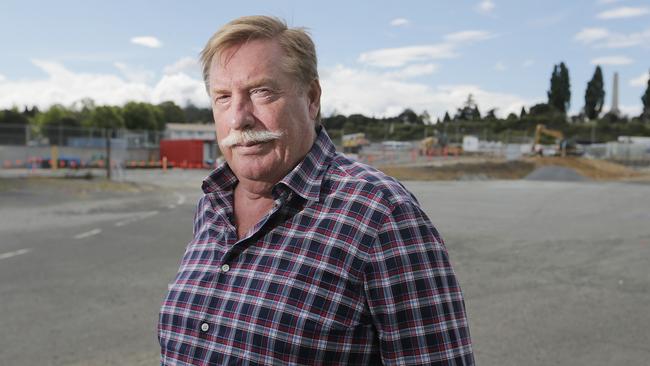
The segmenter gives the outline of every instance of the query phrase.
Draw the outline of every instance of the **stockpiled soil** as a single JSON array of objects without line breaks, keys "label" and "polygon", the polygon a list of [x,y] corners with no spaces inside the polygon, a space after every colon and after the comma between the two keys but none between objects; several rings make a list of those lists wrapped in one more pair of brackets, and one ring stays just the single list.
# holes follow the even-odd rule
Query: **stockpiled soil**
[{"label": "stockpiled soil", "polygon": [[583,177],[587,180],[631,180],[650,181],[650,174],[638,172],[619,164],[601,160],[596,160],[577,157],[532,157],[513,161],[497,160],[499,159],[481,161],[455,162],[441,165],[419,166],[382,166],[378,168],[382,171],[401,180],[483,180],[496,179],[515,180],[538,175],[549,177],[549,171],[560,171],[564,174],[558,174],[559,179],[570,175]]}]

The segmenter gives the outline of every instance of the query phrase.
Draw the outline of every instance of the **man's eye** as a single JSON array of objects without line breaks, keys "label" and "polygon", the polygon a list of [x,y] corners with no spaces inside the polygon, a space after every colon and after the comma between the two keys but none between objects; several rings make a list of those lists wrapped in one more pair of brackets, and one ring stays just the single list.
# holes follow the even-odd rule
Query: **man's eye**
[{"label": "man's eye", "polygon": [[225,103],[229,101],[230,100],[230,96],[228,95],[220,95],[216,97],[215,100],[216,103]]},{"label": "man's eye", "polygon": [[272,91],[270,89],[264,88],[257,88],[259,89],[255,89],[251,92],[251,96],[252,95],[260,97],[267,97],[272,95]]}]

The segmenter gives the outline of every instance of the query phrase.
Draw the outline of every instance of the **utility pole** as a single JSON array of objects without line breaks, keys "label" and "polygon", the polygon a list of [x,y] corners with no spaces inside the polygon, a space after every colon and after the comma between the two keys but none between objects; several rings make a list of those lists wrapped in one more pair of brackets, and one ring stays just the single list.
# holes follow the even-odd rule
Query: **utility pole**
[{"label": "utility pole", "polygon": [[106,143],[105,142],[106,150],[106,157],[105,161],[106,171],[106,176],[109,181],[111,180],[111,158],[110,160],[111,152],[111,135],[112,131],[109,129],[105,129]]}]

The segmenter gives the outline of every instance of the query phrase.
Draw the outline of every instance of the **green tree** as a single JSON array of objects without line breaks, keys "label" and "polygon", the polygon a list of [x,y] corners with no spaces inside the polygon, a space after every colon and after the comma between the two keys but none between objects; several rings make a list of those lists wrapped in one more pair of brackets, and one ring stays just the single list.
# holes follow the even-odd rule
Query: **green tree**
[{"label": "green tree", "polygon": [[190,103],[184,108],[185,117],[187,122],[196,123],[214,123],[211,109],[207,108],[199,108]]},{"label": "green tree", "polygon": [[171,122],[174,123],[182,123],[186,122],[185,112],[177,105],[172,101],[166,101],[157,105],[157,107],[162,111],[165,123]]},{"label": "green tree", "polygon": [[101,106],[95,108],[91,113],[88,122],[88,127],[94,127],[108,129],[116,129],[125,127],[125,122],[121,111],[119,107],[105,106]]},{"label": "green tree", "polygon": [[473,98],[473,94],[469,94],[467,99],[464,104],[462,108],[457,109],[457,112],[454,118],[456,120],[470,120],[472,121],[477,120],[477,121],[481,119],[481,115],[477,105]]},{"label": "green tree", "polygon": [[430,124],[431,122],[431,117],[427,110],[424,110],[418,117],[421,122],[426,125]]},{"label": "green tree", "polygon": [[164,129],[164,116],[162,111],[155,106],[148,103],[136,102],[128,102],[123,109],[123,115],[125,127],[132,130],[160,130]]},{"label": "green tree", "polygon": [[641,98],[643,105],[642,120],[646,121],[650,120],[650,75],[649,78],[647,82],[647,87],[645,92],[642,96]]},{"label": "green tree", "polygon": [[403,112],[398,115],[397,118],[400,122],[410,124],[422,124],[422,122],[418,115],[411,109],[410,108],[406,108]]},{"label": "green tree", "polygon": [[588,82],[585,94],[585,104],[584,111],[588,119],[592,120],[598,118],[603,106],[605,95],[602,71],[599,65],[597,66],[592,79]]},{"label": "green tree", "polygon": [[79,123],[74,123],[72,118],[73,114],[72,112],[64,106],[59,104],[54,104],[49,109],[44,112],[37,115],[36,118],[36,122],[39,126],[43,127],[56,126],[60,126],[58,125],[69,127],[79,126]]},{"label": "green tree", "polygon": [[523,118],[527,115],[527,113],[524,106],[523,105],[520,112],[520,116],[518,117]]},{"label": "green tree", "polygon": [[35,119],[37,126],[39,126],[41,133],[48,138],[51,144],[60,145],[65,145],[68,138],[82,136],[84,132],[80,129],[81,123],[73,111],[60,104],[54,104],[46,111],[36,115]]},{"label": "green tree", "polygon": [[9,125],[18,125],[23,126],[28,124],[29,120],[25,113],[18,112],[15,108],[10,110],[6,110],[0,111],[0,124]]},{"label": "green tree", "polygon": [[9,145],[14,144],[24,144],[26,139],[26,130],[29,120],[25,113],[18,112],[18,110],[14,108],[15,109],[0,111],[0,144],[5,144]]},{"label": "green tree", "polygon": [[443,122],[450,122],[451,120],[451,118],[448,112],[446,110],[443,120]]},{"label": "green tree", "polygon": [[570,106],[570,101],[571,97],[569,72],[563,61],[559,65],[555,65],[550,81],[550,89],[547,93],[548,97],[548,103],[556,109],[564,114],[566,114]]}]

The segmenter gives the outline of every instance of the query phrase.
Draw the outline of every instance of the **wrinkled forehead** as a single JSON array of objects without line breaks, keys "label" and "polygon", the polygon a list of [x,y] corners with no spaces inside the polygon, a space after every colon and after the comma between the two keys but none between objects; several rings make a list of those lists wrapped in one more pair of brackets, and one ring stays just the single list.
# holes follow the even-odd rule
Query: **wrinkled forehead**
[{"label": "wrinkled forehead", "polygon": [[210,66],[210,83],[213,87],[220,82],[224,82],[234,74],[258,75],[264,75],[268,78],[285,81],[298,87],[301,86],[300,78],[291,72],[290,61],[286,53],[277,40],[273,39],[255,39],[226,46],[216,52],[211,61]]}]

